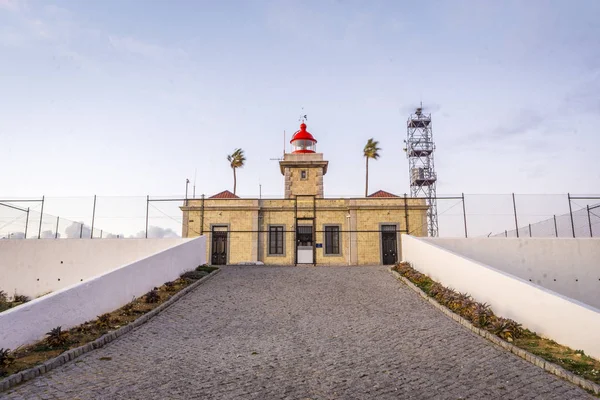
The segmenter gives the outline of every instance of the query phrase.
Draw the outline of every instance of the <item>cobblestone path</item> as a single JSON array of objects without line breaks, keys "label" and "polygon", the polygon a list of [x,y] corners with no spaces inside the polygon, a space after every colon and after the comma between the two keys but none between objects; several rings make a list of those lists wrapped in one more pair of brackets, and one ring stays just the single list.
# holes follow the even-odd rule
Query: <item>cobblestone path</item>
[{"label": "cobblestone path", "polygon": [[59,368],[0,395],[8,399],[385,399],[593,399],[586,392],[552,375],[493,345],[446,317],[398,281],[384,267],[326,267],[322,268],[226,267],[215,278],[200,286],[152,320],[101,349],[89,353]]}]

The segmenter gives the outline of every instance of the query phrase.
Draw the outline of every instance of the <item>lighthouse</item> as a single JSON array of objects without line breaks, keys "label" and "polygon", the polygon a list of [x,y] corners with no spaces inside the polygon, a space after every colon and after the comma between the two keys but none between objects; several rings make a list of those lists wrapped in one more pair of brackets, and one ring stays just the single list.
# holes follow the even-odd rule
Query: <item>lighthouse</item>
[{"label": "lighthouse", "polygon": [[292,146],[292,153],[284,153],[284,158],[280,163],[280,169],[285,178],[285,198],[288,199],[298,196],[314,196],[317,198],[323,198],[323,176],[327,173],[328,161],[323,160],[323,153],[316,153],[316,147],[317,141],[313,135],[307,131],[307,125],[303,120],[300,125],[300,129],[294,133],[290,142]]}]

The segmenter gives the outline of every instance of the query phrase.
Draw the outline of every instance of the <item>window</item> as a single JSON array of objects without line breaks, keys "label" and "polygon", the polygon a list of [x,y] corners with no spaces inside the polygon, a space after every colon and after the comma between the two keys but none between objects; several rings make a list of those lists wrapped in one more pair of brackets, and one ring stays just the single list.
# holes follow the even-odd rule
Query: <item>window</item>
[{"label": "window", "polygon": [[269,248],[268,255],[284,255],[284,226],[269,226],[269,243],[268,241]]},{"label": "window", "polygon": [[301,178],[302,180],[306,180],[307,178],[307,171],[305,170],[301,170]]},{"label": "window", "polygon": [[339,226],[325,226],[325,255],[340,255],[339,234]]}]

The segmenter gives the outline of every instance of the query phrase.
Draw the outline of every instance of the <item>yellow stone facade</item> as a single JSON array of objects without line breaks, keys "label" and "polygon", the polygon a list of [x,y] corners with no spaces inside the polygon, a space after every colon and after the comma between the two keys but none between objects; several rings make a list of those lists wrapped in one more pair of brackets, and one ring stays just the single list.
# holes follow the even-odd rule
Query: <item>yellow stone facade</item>
[{"label": "yellow stone facade", "polygon": [[[183,214],[182,237],[207,236],[207,259],[213,263],[237,264],[261,262],[268,265],[293,265],[302,263],[308,259],[310,264],[323,265],[362,265],[389,264],[400,260],[400,242],[402,232],[417,236],[427,236],[427,207],[423,199],[416,199],[394,196],[380,191],[381,197],[351,198],[323,198],[323,177],[326,173],[328,164],[320,153],[305,154],[286,154],[280,164],[281,173],[285,176],[285,194],[283,199],[241,199],[228,192],[224,192],[213,198],[187,200],[187,204],[181,207]],[[308,237],[301,235],[309,233],[310,242],[301,242]]]}]

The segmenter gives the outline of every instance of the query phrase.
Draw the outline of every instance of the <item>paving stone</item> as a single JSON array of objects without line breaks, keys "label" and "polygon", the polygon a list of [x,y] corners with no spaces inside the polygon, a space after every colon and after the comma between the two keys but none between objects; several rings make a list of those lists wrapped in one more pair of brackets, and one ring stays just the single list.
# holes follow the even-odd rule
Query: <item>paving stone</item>
[{"label": "paving stone", "polygon": [[418,295],[394,279],[384,267],[243,267],[224,267],[220,274],[192,291],[147,323],[106,345],[0,395],[4,399],[255,399],[574,399],[594,399],[583,390],[546,372],[482,338],[446,316]]}]

